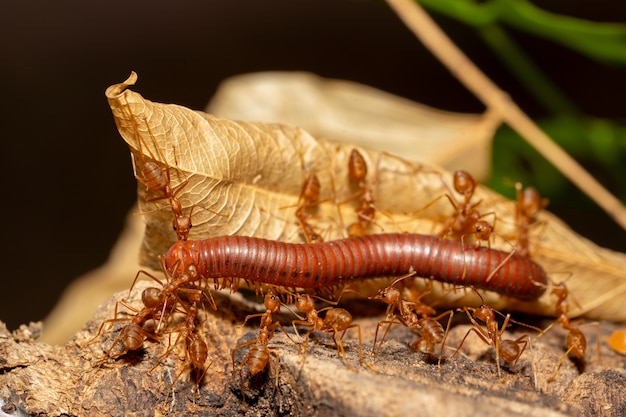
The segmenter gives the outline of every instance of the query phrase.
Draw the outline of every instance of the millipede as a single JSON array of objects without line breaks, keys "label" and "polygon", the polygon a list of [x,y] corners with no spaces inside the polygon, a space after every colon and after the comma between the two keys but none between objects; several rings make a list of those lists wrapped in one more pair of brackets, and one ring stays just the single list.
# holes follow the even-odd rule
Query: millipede
[{"label": "millipede", "polygon": [[199,276],[206,279],[239,278],[251,282],[294,288],[314,289],[333,286],[361,279],[402,275],[414,272],[416,276],[455,285],[474,287],[525,300],[537,300],[546,290],[547,276],[543,268],[529,258],[498,250],[481,247],[477,248],[460,242],[429,235],[402,233],[391,233],[357,236],[333,241],[310,244],[302,243],[289,243],[253,237],[237,236],[214,237],[202,240],[177,241],[165,255],[165,264],[170,271],[179,269],[191,264],[197,267]]}]

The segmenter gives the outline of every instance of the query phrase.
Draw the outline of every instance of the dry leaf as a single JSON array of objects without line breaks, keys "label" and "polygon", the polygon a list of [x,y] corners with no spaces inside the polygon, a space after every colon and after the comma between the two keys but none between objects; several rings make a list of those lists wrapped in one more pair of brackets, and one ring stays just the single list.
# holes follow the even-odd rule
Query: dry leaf
[{"label": "dry leaf", "polygon": [[[137,80],[135,73],[126,81],[108,88],[106,93],[119,131],[131,149],[137,163],[146,158],[152,158],[171,168],[171,179],[174,187],[186,184],[177,193],[187,210],[195,206],[191,239],[238,234],[292,242],[303,242],[301,231],[294,215],[302,184],[308,172],[317,173],[322,185],[322,203],[312,222],[327,241],[345,236],[345,226],[356,220],[352,204],[335,204],[349,198],[355,191],[348,181],[347,157],[353,146],[317,140],[300,128],[278,124],[235,122],[178,106],[153,103],[126,88]],[[625,322],[626,314],[622,307],[626,291],[626,255],[602,249],[577,235],[552,215],[544,213],[538,217],[543,226],[533,229],[532,257],[548,271],[555,282],[566,280],[572,297],[574,314]],[[378,213],[372,232],[401,232],[432,233],[440,231],[443,221],[452,214],[452,206],[446,198],[435,200],[450,191],[451,175],[433,165],[411,163],[392,155],[358,148],[364,155],[370,168],[367,181],[374,187]],[[140,208],[147,222],[142,262],[155,268],[157,255],[164,253],[175,240],[171,225],[172,214],[166,201],[146,201],[145,185],[139,184]],[[474,197],[483,213],[493,212],[497,218],[492,247],[510,251],[515,238],[514,221],[514,203],[483,187],[478,187]],[[529,303],[490,294],[484,301],[495,307],[545,314],[553,312],[554,298],[547,293],[537,302]],[[476,303],[476,297],[466,298],[455,300],[459,304]]]},{"label": "dry leaf", "polygon": [[393,95],[377,89],[350,81],[327,79],[306,72],[264,72],[235,76],[223,81],[207,108],[207,112],[227,119],[285,123],[301,127],[316,137],[362,146],[370,149],[398,154],[409,160],[439,165],[450,171],[461,169],[469,171],[477,178],[482,179],[488,175],[492,137],[501,120],[494,114],[477,115],[448,112],[440,110]]}]

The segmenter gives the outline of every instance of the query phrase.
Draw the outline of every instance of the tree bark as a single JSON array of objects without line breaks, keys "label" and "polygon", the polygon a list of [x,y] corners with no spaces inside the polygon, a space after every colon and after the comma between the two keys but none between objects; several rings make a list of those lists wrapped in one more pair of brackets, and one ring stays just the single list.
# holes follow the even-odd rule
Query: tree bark
[{"label": "tree bark", "polygon": [[[493,349],[470,333],[458,355],[450,358],[470,326],[455,323],[449,334],[444,358],[439,369],[437,359],[411,350],[409,345],[417,338],[404,327],[392,326],[379,354],[371,357],[371,345],[378,321],[383,319],[375,303],[352,302],[349,307],[360,326],[366,365],[359,363],[357,330],[349,329],[345,336],[346,361],[339,359],[331,334],[313,332],[305,354],[279,330],[269,343],[271,354],[268,368],[251,377],[246,366],[240,366],[250,347],[246,346],[235,351],[235,371],[231,357],[231,348],[257,338],[258,330],[255,320],[240,328],[243,318],[259,306],[248,301],[240,294],[216,294],[217,312],[208,308],[201,315],[201,331],[209,348],[206,371],[191,373],[190,364],[181,346],[164,355],[177,336],[163,333],[159,342],[146,340],[142,349],[111,359],[102,359],[121,350],[118,337],[126,321],[109,323],[97,334],[102,321],[113,317],[116,303],[129,294],[121,291],[102,305],[91,320],[65,346],[53,346],[35,342],[42,325],[33,323],[12,333],[0,324],[0,399],[3,411],[10,415],[28,414],[50,416],[108,416],[195,415],[394,416],[409,415],[432,416],[452,415],[459,416],[618,416],[626,411],[626,359],[610,350],[603,341],[617,325],[606,323],[601,324],[601,364],[598,360],[596,326],[582,326],[589,343],[585,361],[577,364],[566,357],[554,382],[547,382],[563,352],[564,333],[557,325],[538,339],[532,330],[521,327],[520,331],[531,335],[532,341],[516,365],[502,363],[502,382],[498,378]],[[151,282],[138,282],[131,296],[130,306],[141,307],[139,295]],[[506,331],[505,338],[518,338],[519,334]],[[125,318],[122,306],[118,304],[118,318]],[[291,337],[297,339],[290,325],[286,325]]]}]

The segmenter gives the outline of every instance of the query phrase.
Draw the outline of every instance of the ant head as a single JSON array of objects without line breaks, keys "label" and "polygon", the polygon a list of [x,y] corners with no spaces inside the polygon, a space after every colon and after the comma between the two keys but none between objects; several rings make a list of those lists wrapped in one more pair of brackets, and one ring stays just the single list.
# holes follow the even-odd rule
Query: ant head
[{"label": "ant head", "polygon": [[269,310],[273,313],[277,312],[281,309],[280,308],[281,303],[279,298],[276,294],[272,292],[269,292],[265,295],[264,300],[264,304],[267,310]]},{"label": "ant head", "polygon": [[474,314],[475,318],[482,321],[486,323],[489,321],[493,321],[495,318],[494,314],[494,310],[490,307],[483,304],[479,307],[475,309],[474,310]]},{"label": "ant head", "polygon": [[188,216],[177,216],[172,220],[173,229],[176,233],[180,240],[187,240],[190,230],[192,227],[191,218]]},{"label": "ant head", "polygon": [[397,303],[400,299],[400,292],[396,287],[389,286],[378,291],[375,296],[368,298],[375,300],[382,300],[386,304],[391,305]]},{"label": "ant head", "polygon": [[488,240],[493,231],[492,225],[486,221],[482,220],[477,220],[473,227],[477,238],[480,240]]},{"label": "ant head", "polygon": [[296,300],[295,303],[296,307],[299,311],[306,312],[313,310],[315,308],[315,304],[313,299],[310,295],[306,294],[300,294],[296,296]]}]

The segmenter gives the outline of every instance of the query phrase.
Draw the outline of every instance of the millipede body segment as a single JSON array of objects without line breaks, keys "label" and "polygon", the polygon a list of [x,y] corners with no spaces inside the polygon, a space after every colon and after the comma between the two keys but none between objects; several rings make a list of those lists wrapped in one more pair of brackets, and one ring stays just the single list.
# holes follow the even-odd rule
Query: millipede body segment
[{"label": "millipede body segment", "polygon": [[483,247],[475,248],[457,241],[444,239],[429,235],[400,233],[358,236],[334,241],[309,244],[289,243],[245,236],[225,236],[199,240],[177,241],[169,250],[165,257],[167,268],[171,271],[189,264],[196,264],[200,276],[208,279],[231,278],[241,278],[249,281],[293,288],[320,288],[368,278],[403,275],[415,271],[416,276],[455,285],[470,286],[525,300],[536,300],[546,291],[547,275],[541,266],[529,259],[516,254]]}]

